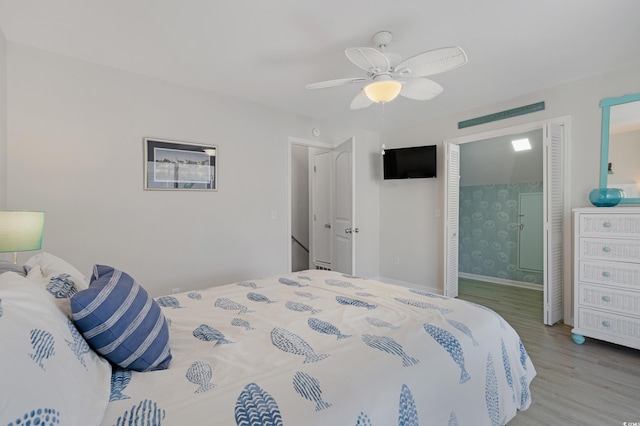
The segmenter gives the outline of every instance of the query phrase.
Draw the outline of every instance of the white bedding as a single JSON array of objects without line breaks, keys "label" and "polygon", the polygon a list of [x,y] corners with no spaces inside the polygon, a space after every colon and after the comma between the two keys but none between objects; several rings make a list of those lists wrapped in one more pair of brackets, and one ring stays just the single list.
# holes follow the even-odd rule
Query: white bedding
[{"label": "white bedding", "polygon": [[531,404],[529,385],[536,372],[516,332],[496,313],[483,307],[459,300],[325,271],[306,271],[157,298],[170,325],[170,342],[173,359],[168,370],[139,373],[114,370],[110,402],[103,421],[103,425],[210,425],[263,424],[303,425],[481,425],[504,424]]}]

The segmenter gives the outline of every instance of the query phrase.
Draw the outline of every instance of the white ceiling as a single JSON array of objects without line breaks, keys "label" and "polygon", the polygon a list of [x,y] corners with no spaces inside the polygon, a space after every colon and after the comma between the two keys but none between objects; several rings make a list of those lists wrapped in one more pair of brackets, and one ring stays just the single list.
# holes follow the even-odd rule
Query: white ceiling
[{"label": "white ceiling", "polygon": [[[469,143],[460,144],[460,186],[490,185],[496,184],[538,182],[543,180],[543,134],[542,129],[536,129],[525,133],[506,135]],[[533,149],[526,151],[514,152],[511,140],[528,138]]]},{"label": "white ceiling", "polygon": [[365,110],[349,111],[349,103],[361,88],[354,85],[311,91],[304,88],[305,84],[329,79],[363,76],[363,72],[348,61],[342,52],[345,47],[372,46],[372,36],[376,31],[389,30],[395,35],[389,50],[405,58],[424,51],[457,44],[466,51],[470,62],[460,68],[431,78],[444,86],[444,92],[431,101],[417,101],[401,98],[385,106],[385,125],[387,130],[473,108],[623,67],[640,60],[640,0],[547,0],[525,1],[503,0],[252,0],[0,0],[0,28],[9,41],[194,87],[238,97],[305,115],[346,122],[359,127],[380,131],[380,106],[374,105]]}]

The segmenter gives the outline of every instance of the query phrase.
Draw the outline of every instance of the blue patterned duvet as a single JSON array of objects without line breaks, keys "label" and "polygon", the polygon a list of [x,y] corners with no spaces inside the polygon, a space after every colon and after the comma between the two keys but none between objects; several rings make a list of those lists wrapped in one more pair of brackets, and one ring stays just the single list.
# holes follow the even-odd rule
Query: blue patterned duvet
[{"label": "blue patterned duvet", "polygon": [[536,372],[518,335],[498,314],[482,306],[425,292],[342,275],[326,271],[306,271],[287,275],[156,298],[169,322],[170,342],[173,358],[168,370],[148,372],[114,371],[110,403],[103,421],[103,425],[294,425],[379,426],[402,425],[502,425],[531,404],[529,385]]}]

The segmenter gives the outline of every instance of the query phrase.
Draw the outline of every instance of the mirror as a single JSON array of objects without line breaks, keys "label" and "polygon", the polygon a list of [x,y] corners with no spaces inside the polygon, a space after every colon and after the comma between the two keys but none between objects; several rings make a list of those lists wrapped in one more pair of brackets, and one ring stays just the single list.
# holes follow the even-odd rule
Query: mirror
[{"label": "mirror", "polygon": [[619,188],[624,190],[625,195],[619,204],[640,204],[640,147],[640,94],[633,94],[615,98],[605,98],[600,103],[602,110],[602,137],[600,175],[600,188]]}]

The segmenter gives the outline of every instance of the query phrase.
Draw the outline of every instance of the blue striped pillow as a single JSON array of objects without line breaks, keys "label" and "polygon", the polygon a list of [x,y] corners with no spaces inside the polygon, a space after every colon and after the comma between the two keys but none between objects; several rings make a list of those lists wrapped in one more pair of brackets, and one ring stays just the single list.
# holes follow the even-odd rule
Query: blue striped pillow
[{"label": "blue striped pillow", "polygon": [[123,368],[138,371],[147,371],[167,368],[172,357],[170,352],[168,326],[159,306],[130,275],[108,266],[95,265],[89,288],[73,295],[70,300],[73,321],[89,344],[99,353],[113,363]]}]

